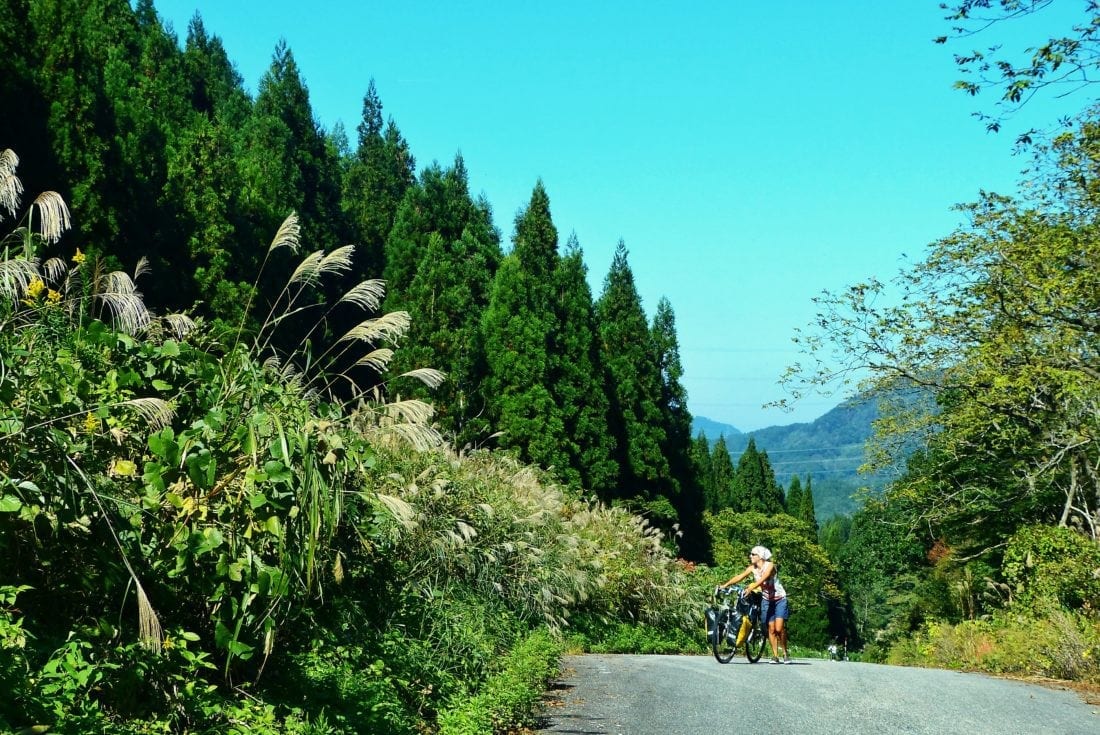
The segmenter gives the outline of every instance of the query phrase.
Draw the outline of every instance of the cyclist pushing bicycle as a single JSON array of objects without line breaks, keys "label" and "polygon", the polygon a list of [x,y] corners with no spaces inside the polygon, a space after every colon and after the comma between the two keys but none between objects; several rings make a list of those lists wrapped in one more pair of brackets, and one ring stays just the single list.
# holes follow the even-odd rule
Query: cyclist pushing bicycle
[{"label": "cyclist pushing bicycle", "polygon": [[[769,643],[773,654],[770,663],[774,664],[791,662],[787,646],[787,637],[786,622],[789,617],[789,608],[785,590],[779,579],[778,570],[773,561],[771,551],[762,546],[754,546],[750,552],[750,563],[741,573],[736,575],[726,582],[722,587],[730,587],[752,575],[753,581],[744,588],[745,595],[758,591],[762,594],[761,619],[767,627]],[[782,661],[779,657],[780,647],[783,652]]]}]

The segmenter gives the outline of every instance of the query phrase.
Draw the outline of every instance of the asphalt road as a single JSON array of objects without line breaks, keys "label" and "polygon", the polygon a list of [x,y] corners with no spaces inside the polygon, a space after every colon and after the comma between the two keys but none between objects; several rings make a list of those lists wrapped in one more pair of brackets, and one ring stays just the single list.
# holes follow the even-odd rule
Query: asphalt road
[{"label": "asphalt road", "polygon": [[1003,734],[1100,735],[1100,706],[1087,704],[1077,693],[976,674],[850,662],[797,659],[790,665],[748,664],[742,657],[722,666],[711,657],[685,656],[586,655],[566,657],[561,677],[550,693],[541,732],[580,735],[689,735],[794,733],[804,735],[843,733],[847,735],[909,733],[984,735]]}]

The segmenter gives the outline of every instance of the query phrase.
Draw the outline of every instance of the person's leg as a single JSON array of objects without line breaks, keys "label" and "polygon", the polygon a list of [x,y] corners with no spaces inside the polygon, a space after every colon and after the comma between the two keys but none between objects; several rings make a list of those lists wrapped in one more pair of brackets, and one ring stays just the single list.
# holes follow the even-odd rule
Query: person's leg
[{"label": "person's leg", "polygon": [[774,603],[775,611],[775,622],[778,646],[782,648],[784,660],[789,660],[789,654],[787,640],[787,621],[789,617],[789,609],[786,598],[784,598]]},{"label": "person's leg", "polygon": [[778,659],[778,642],[775,624],[776,622],[775,615],[777,611],[775,603],[763,598],[761,610],[762,620],[768,631],[768,638],[772,654],[773,661]]}]

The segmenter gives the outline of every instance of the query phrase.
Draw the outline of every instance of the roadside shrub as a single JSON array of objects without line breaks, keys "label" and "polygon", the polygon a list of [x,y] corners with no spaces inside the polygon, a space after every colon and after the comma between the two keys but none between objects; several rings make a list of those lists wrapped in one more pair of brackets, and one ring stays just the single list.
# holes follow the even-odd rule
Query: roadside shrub
[{"label": "roadside shrub", "polygon": [[660,628],[645,624],[619,621],[603,622],[592,616],[579,616],[572,620],[566,638],[566,645],[569,650],[598,653],[653,654],[700,654],[708,652],[701,616],[699,627],[688,631],[681,627],[671,628]]},{"label": "roadside shrub", "polygon": [[1040,676],[1061,679],[1100,682],[1100,624],[1090,617],[1055,608],[1044,615],[1027,615],[1009,612],[987,619],[964,621],[956,625],[935,621],[926,621],[919,631],[893,645],[884,659],[889,664],[927,666],[1023,676]]},{"label": "roadside shrub", "polygon": [[490,677],[477,695],[469,698],[461,698],[441,714],[438,722],[440,735],[492,735],[513,727],[533,724],[536,707],[546,687],[558,671],[562,646],[544,627],[534,631],[516,646],[500,663],[498,672]]},{"label": "roadside shrub", "polygon": [[38,719],[31,695],[30,668],[26,655],[27,635],[14,607],[18,595],[27,589],[27,587],[0,586],[0,690],[6,694],[0,698],[0,730],[13,729],[13,725],[25,725]]},{"label": "roadside shrub", "polygon": [[298,705],[312,712],[325,712],[327,721],[340,732],[356,733],[367,732],[379,735],[406,735],[415,731],[412,718],[406,710],[399,692],[400,683],[389,665],[382,659],[373,656],[359,644],[332,645],[318,640],[313,649],[307,652],[292,655],[287,663],[289,682],[302,698]]},{"label": "roadside shrub", "polygon": [[1002,565],[1002,572],[1015,606],[1026,609],[1038,604],[1053,602],[1069,609],[1081,609],[1094,615],[1100,613],[1100,544],[1073,529],[1043,525],[1023,527],[1012,536],[1006,548]]}]

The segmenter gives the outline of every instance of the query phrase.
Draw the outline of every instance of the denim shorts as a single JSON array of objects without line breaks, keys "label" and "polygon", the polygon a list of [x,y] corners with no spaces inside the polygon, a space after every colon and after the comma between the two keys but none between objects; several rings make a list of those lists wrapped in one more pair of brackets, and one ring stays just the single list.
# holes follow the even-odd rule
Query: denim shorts
[{"label": "denim shorts", "polygon": [[787,598],[784,597],[778,600],[772,601],[765,598],[761,603],[761,619],[766,625],[773,619],[789,620],[789,608]]}]

